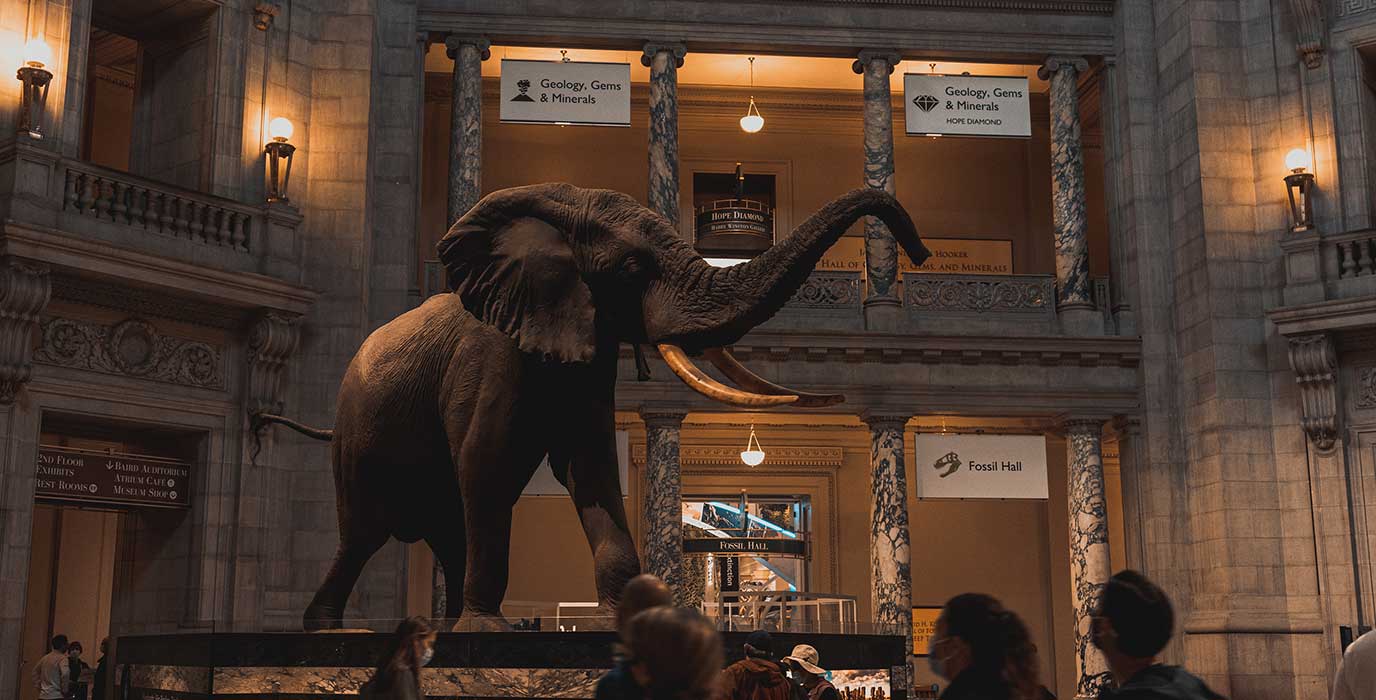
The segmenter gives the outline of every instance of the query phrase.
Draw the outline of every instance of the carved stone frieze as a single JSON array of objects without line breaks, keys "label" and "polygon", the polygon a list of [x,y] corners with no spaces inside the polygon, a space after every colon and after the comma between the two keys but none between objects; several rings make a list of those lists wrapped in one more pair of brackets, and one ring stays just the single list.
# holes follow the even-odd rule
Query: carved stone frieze
[{"label": "carved stone frieze", "polygon": [[859,308],[861,300],[859,273],[845,272],[828,273],[824,272],[814,272],[798,289],[788,303],[789,308],[823,309]]},{"label": "carved stone frieze", "polygon": [[1376,409],[1376,367],[1364,367],[1359,369],[1356,387],[1356,407],[1363,409]]},{"label": "carved stone frieze", "polygon": [[281,391],[283,369],[299,343],[299,319],[275,312],[268,312],[260,315],[250,331],[248,367],[249,371],[249,384],[247,400],[249,413],[281,413],[283,406]]},{"label": "carved stone frieze", "polygon": [[34,359],[40,363],[210,389],[225,389],[225,379],[222,349],[203,342],[163,335],[149,322],[135,318],[110,326],[88,321],[63,318],[51,318],[42,323],[42,342]]},{"label": "carved stone frieze", "polygon": [[1326,453],[1334,448],[1338,438],[1337,357],[1331,336],[1326,332],[1290,337],[1289,358],[1300,392],[1303,429],[1318,450]]},{"label": "carved stone frieze", "polygon": [[8,404],[13,402],[20,387],[30,378],[32,369],[32,336],[42,311],[49,301],[51,287],[47,267],[11,258],[0,259],[0,404]]},{"label": "carved stone frieze", "polygon": [[[761,467],[770,466],[814,467],[840,468],[843,458],[842,447],[775,446],[766,448],[766,461]],[[680,450],[680,464],[684,466],[740,465],[740,454],[743,445],[681,445]],[[646,447],[642,444],[633,447],[631,458],[636,465],[644,465],[646,460]]]},{"label": "carved stone frieze", "polygon": [[909,274],[904,276],[905,302],[915,313],[988,312],[1002,312],[1049,315],[1053,312],[1054,280],[1049,277],[1025,278],[966,276],[935,276]]}]

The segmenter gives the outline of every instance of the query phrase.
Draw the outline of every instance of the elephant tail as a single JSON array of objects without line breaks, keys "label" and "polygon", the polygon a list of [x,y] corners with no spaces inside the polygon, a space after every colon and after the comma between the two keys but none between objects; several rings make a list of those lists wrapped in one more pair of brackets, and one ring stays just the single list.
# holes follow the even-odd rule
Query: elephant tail
[{"label": "elephant tail", "polygon": [[316,440],[329,441],[334,438],[334,429],[323,429],[311,427],[282,416],[266,413],[258,413],[253,416],[253,425],[255,432],[269,424],[275,423],[283,425],[299,433]]}]

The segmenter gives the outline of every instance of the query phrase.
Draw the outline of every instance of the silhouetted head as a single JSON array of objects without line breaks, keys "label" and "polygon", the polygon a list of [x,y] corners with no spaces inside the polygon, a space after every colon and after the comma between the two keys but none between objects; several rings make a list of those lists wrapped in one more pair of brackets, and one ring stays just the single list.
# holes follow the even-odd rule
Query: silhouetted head
[{"label": "silhouetted head", "polygon": [[967,593],[955,597],[946,603],[937,621],[935,633],[930,643],[929,662],[938,675],[951,680],[966,672],[1003,681],[1019,699],[1039,697],[1040,686],[1036,649],[1022,620],[993,597],[977,593]]},{"label": "silhouetted head", "polygon": [[417,615],[404,620],[399,624],[384,650],[379,662],[372,682],[375,690],[386,690],[392,687],[399,673],[408,670],[414,673],[429,662],[433,654],[436,633],[427,620]]},{"label": "silhouetted head", "polygon": [[51,646],[52,650],[65,652],[69,644],[67,636],[63,634],[58,634],[53,637],[51,641]]},{"label": "silhouetted head", "polygon": [[701,700],[714,696],[716,678],[720,675],[723,662],[723,652],[719,636],[709,621],[694,609],[658,606],[639,613],[628,622],[626,637],[632,674],[649,700]]},{"label": "silhouetted head", "polygon": [[624,588],[616,612],[616,621],[617,629],[623,639],[626,639],[626,626],[633,617],[644,610],[661,606],[669,606],[673,604],[672,590],[659,578],[651,574],[641,574],[629,580]]},{"label": "silhouetted head", "polygon": [[1110,578],[1103,590],[1100,603],[1092,618],[1091,635],[1092,642],[1107,654],[1117,654],[1136,659],[1148,659],[1157,656],[1169,642],[1173,632],[1174,615],[1172,605],[1165,591],[1136,570],[1125,570]]}]

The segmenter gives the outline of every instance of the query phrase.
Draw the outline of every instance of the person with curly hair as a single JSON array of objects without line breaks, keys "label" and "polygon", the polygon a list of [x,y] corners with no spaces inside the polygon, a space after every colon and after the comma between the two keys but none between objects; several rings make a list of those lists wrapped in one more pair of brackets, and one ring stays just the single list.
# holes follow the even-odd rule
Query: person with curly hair
[{"label": "person with curly hair", "polygon": [[954,597],[945,604],[938,618],[928,653],[928,661],[932,671],[949,682],[940,700],[1040,700],[1047,696],[1039,680],[1037,652],[1026,626],[1017,614],[1007,609],[996,599],[985,594],[969,593]]}]

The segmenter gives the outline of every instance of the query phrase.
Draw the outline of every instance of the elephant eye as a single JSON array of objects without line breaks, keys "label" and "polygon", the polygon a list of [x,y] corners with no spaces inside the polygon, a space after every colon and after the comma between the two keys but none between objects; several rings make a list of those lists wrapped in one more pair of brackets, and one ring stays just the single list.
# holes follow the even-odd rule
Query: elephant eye
[{"label": "elephant eye", "polygon": [[617,269],[620,276],[627,279],[634,279],[644,277],[648,271],[648,266],[642,255],[637,252],[630,252],[621,259]]}]

